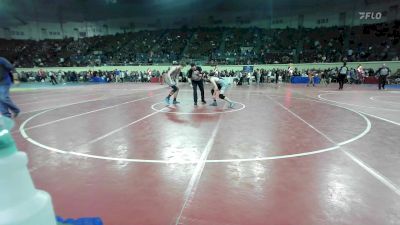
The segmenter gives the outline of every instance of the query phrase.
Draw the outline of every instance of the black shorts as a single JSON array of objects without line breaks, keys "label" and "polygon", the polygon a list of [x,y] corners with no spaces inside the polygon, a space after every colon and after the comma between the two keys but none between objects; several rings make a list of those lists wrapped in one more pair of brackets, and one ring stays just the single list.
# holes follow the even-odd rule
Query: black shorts
[{"label": "black shorts", "polygon": [[176,85],[172,85],[171,87],[173,90],[173,92],[175,92],[179,89],[178,88]]}]

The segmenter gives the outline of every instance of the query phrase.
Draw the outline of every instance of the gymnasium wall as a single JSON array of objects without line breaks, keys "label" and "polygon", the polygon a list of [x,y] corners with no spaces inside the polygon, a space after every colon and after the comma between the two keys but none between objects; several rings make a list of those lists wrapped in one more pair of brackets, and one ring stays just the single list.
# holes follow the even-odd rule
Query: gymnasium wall
[{"label": "gymnasium wall", "polygon": [[[78,71],[97,70],[109,71],[117,69],[132,71],[148,71],[149,69],[163,71],[168,69],[170,67],[167,65],[159,66],[155,65],[153,66],[114,66],[92,67],[53,67],[43,68],[44,70],[49,71],[56,71],[60,70],[65,71]],[[350,62],[347,64],[349,68],[356,68],[360,64],[365,68],[371,68],[375,70],[379,68],[384,63],[395,73],[400,67],[400,61],[388,61],[384,62]],[[322,69],[333,68],[342,66],[342,63],[306,63],[304,64],[291,64],[292,66],[301,70],[306,69]],[[266,69],[270,70],[275,68],[280,69],[287,69],[289,66],[289,64],[270,64],[266,65],[254,65],[254,68]],[[241,70],[243,67],[243,65],[221,65],[217,67],[220,70]],[[25,71],[37,71],[41,68],[18,68],[17,70],[18,72]],[[203,70],[210,70],[214,67],[208,66],[202,66]],[[189,69],[188,65],[184,70],[185,71]]]}]

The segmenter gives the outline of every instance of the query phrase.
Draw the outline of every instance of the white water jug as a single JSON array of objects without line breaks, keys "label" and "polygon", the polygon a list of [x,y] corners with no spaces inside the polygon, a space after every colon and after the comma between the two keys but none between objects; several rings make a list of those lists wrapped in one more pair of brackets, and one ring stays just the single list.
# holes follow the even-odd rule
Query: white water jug
[{"label": "white water jug", "polygon": [[50,195],[45,192],[38,190],[36,190],[33,183],[27,167],[28,160],[26,154],[17,150],[15,143],[10,133],[12,125],[12,121],[4,116],[0,116],[0,225],[56,225],[55,216],[53,209]]}]

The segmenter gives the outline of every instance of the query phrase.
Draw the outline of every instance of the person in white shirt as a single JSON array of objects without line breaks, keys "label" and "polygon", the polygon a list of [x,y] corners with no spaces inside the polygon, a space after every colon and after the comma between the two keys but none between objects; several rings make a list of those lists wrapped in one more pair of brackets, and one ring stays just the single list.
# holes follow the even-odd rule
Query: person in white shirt
[{"label": "person in white shirt", "polygon": [[365,73],[365,72],[362,66],[360,64],[357,68],[356,72],[357,70],[357,72],[358,79],[362,82],[360,83],[364,83]]},{"label": "person in white shirt", "polygon": [[270,70],[269,69],[267,76],[267,83],[271,82],[272,75],[272,71]]},{"label": "person in white shirt", "polygon": [[256,69],[255,73],[256,81],[257,85],[260,85],[261,74],[259,69]]},{"label": "person in white shirt", "polygon": [[165,102],[168,106],[170,103],[170,97],[173,96],[173,104],[177,104],[181,103],[177,101],[177,97],[179,92],[179,88],[177,87],[177,83],[176,81],[180,73],[184,66],[183,64],[180,65],[175,66],[177,65],[171,67],[167,73],[165,74],[164,79],[165,83],[169,85],[172,89],[168,95],[165,99]]},{"label": "person in white shirt", "polygon": [[216,77],[214,73],[210,73],[210,76],[209,81],[212,85],[211,94],[212,92],[213,98],[213,104],[212,102],[211,106],[217,106],[217,101],[216,103],[217,96],[221,99],[229,103],[229,108],[233,108],[234,106],[234,102],[224,95],[226,91],[230,85],[227,81],[222,78]]},{"label": "person in white shirt", "polygon": [[50,80],[52,84],[53,85],[59,84],[58,83],[56,79],[56,75],[51,71],[49,71]]},{"label": "person in white shirt", "polygon": [[119,80],[123,83],[124,82],[125,72],[123,71],[120,72]]},{"label": "person in white shirt", "polygon": [[292,66],[289,66],[288,70],[290,78],[292,75],[293,77],[294,70]]},{"label": "person in white shirt", "polygon": [[251,74],[249,71],[246,75],[247,83],[248,81],[248,86],[252,85],[251,84],[252,76],[251,78]]}]

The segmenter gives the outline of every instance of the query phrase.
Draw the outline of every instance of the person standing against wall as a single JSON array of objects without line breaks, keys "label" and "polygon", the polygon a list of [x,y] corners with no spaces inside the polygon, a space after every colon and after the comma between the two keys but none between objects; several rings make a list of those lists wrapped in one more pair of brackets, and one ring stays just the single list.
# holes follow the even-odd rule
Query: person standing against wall
[{"label": "person standing against wall", "polygon": [[288,68],[288,82],[291,83],[291,78],[293,77],[294,73],[294,69],[292,65],[291,64]]},{"label": "person standing against wall", "polygon": [[[162,72],[159,78],[160,85],[163,85],[164,83],[164,78],[167,72],[165,71],[162,71]],[[170,69],[168,67],[167,71]]]},{"label": "person standing against wall", "polygon": [[274,71],[275,77],[275,83],[277,87],[279,80],[279,74],[277,70]]},{"label": "person standing against wall", "polygon": [[359,64],[359,66],[357,68],[357,74],[358,78],[362,85],[363,83],[364,85],[365,72],[361,64]]},{"label": "person standing against wall", "polygon": [[255,76],[257,85],[260,85],[261,74],[259,69],[256,69],[255,72]]},{"label": "person standing against wall", "polygon": [[59,84],[58,83],[56,79],[56,76],[54,72],[50,71],[49,74],[51,80],[50,80],[52,84],[53,85]]},{"label": "person standing against wall", "polygon": [[11,118],[11,112],[13,112],[14,116],[14,118],[17,117],[20,112],[20,109],[14,104],[9,95],[9,90],[12,84],[13,80],[11,79],[12,71],[14,70],[14,66],[6,59],[2,57],[0,57],[0,113],[4,116]]},{"label": "person standing against wall", "polygon": [[125,73],[122,69],[120,72],[120,76],[119,79],[121,83],[124,83]]},{"label": "person standing against wall", "polygon": [[387,64],[383,64],[377,71],[378,79],[378,87],[380,91],[382,87],[383,90],[385,90],[385,85],[387,81],[387,77],[390,76],[390,69],[385,65]]},{"label": "person standing against wall", "polygon": [[308,78],[308,82],[307,87],[311,86],[310,85],[311,83],[313,87],[315,86],[314,79],[314,71],[310,70],[308,70],[307,73]]},{"label": "person standing against wall", "polygon": [[343,90],[344,82],[347,76],[348,72],[348,67],[346,66],[346,62],[343,62],[343,66],[339,69],[338,79],[339,85],[339,90]]},{"label": "person standing against wall", "polygon": [[246,79],[249,87],[251,84],[252,77],[250,72],[246,72]]},{"label": "person standing against wall", "polygon": [[321,70],[320,77],[321,80],[320,83],[322,85],[328,86],[327,78],[328,76],[328,70],[323,70],[322,72]]},{"label": "person standing against wall", "polygon": [[272,80],[273,74],[271,70],[268,70],[266,82],[267,83],[273,82],[270,80]]},{"label": "person standing against wall", "polygon": [[39,80],[41,82],[45,82],[46,76],[46,74],[44,70],[42,69],[41,68],[38,72]]}]

